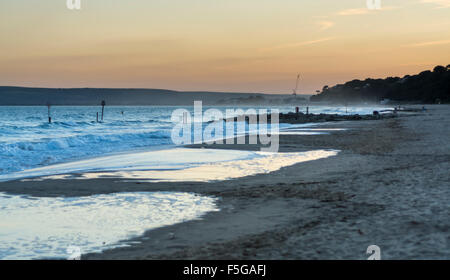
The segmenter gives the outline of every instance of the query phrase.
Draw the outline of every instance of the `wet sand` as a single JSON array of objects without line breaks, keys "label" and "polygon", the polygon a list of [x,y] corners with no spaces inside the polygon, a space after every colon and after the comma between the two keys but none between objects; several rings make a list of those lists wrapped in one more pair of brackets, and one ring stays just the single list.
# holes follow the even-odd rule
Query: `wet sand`
[{"label": "wet sand", "polygon": [[[70,180],[16,181],[0,183],[0,191],[16,194],[27,194],[35,196],[79,196],[105,193],[139,191],[178,191],[191,192],[218,197],[221,211],[207,214],[202,219],[148,231],[144,236],[134,239],[139,242],[129,247],[112,249],[96,254],[83,255],[83,259],[365,259],[367,246],[374,244],[380,246],[382,259],[450,259],[450,253],[450,129],[450,105],[435,105],[425,113],[401,114],[398,118],[379,120],[345,121],[325,124],[320,128],[347,128],[327,135],[280,135],[280,152],[306,151],[316,149],[337,149],[341,151],[337,156],[293,165],[271,173],[218,182],[204,183],[193,182],[161,183],[125,182],[110,178],[90,180]],[[254,145],[204,145],[208,148],[257,149]]]}]

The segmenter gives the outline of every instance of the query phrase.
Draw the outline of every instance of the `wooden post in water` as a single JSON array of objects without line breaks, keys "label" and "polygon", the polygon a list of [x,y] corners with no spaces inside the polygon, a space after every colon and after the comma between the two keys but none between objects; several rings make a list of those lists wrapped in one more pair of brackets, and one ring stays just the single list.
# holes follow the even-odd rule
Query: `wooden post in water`
[{"label": "wooden post in water", "polygon": [[51,123],[51,113],[50,115],[51,103],[49,102],[48,101],[46,105],[48,109],[48,123]]},{"label": "wooden post in water", "polygon": [[106,104],[106,103],[104,100],[101,102],[102,108],[101,120],[103,121],[104,112],[104,108]]},{"label": "wooden post in water", "polygon": [[99,121],[98,115],[99,117],[98,111],[96,115],[97,115],[96,121],[97,119],[97,124]]}]

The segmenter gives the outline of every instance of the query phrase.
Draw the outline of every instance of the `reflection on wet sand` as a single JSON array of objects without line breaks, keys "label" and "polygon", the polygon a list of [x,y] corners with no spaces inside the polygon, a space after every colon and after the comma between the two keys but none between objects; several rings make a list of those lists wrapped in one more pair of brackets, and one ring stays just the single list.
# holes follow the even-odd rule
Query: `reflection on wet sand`
[{"label": "reflection on wet sand", "polygon": [[[288,153],[275,153],[253,152],[257,157],[249,159],[221,162],[206,163],[199,166],[173,170],[135,170],[99,172],[86,172],[77,177],[81,179],[92,179],[108,177],[139,180],[143,181],[160,182],[194,181],[199,182],[225,180],[232,179],[259,174],[272,172],[297,163],[325,158],[337,155],[338,151],[334,150],[316,150],[315,151]],[[73,175],[60,175],[58,176],[48,176],[44,179],[73,179]]]}]

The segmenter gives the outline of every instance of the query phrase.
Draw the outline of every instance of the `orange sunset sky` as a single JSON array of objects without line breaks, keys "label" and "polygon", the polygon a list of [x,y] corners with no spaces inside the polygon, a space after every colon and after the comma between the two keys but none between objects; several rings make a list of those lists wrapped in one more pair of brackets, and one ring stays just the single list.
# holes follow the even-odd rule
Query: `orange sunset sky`
[{"label": "orange sunset sky", "polygon": [[365,0],[130,0],[81,0],[81,10],[68,10],[65,0],[1,0],[0,8],[0,85],[52,87],[118,87],[276,93],[292,93],[297,73],[301,73],[300,93],[309,94],[322,87],[354,79],[377,78],[417,73],[437,65],[450,65],[450,0],[381,0],[381,10],[369,10]]}]

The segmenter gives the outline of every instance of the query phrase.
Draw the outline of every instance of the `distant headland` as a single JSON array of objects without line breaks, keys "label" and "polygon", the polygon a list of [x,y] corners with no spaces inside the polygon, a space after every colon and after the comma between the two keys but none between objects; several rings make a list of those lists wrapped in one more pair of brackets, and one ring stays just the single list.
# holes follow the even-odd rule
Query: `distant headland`
[{"label": "distant headland", "polygon": [[[61,105],[80,106],[98,105],[104,99],[108,105],[148,105],[163,106],[192,105],[195,100],[202,100],[205,105],[261,104],[282,104],[291,103],[292,95],[268,94],[256,93],[210,92],[177,91],[162,89],[137,89],[115,88],[41,88],[19,87],[4,86],[0,88],[0,106],[39,106],[49,104],[57,106]],[[297,100],[307,100],[299,96]]]},{"label": "distant headland", "polygon": [[445,66],[436,66],[432,71],[428,70],[415,75],[407,75],[402,78],[398,77],[390,77],[383,79],[376,79],[354,80],[331,87],[326,86],[316,95],[311,96],[310,101],[315,102],[342,103],[380,102],[384,103],[395,102],[422,103],[434,104],[435,103],[450,103],[450,65]]}]

